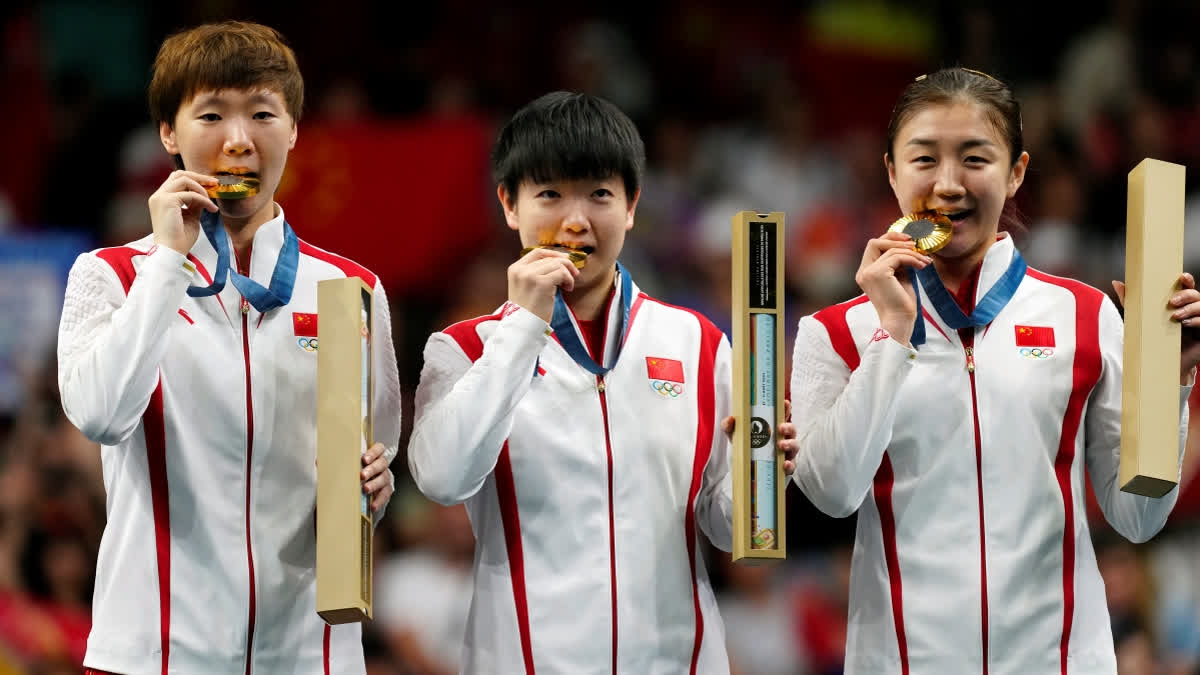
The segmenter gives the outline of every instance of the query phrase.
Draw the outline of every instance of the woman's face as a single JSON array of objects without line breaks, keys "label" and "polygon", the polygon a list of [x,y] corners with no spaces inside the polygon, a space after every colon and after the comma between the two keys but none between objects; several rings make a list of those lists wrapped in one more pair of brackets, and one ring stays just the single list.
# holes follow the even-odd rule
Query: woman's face
[{"label": "woman's face", "polygon": [[934,255],[948,259],[969,257],[987,248],[996,238],[1001,213],[1006,200],[1013,197],[1022,183],[1029,156],[1023,152],[1016,162],[1012,161],[1009,142],[989,120],[982,106],[971,102],[956,102],[929,106],[912,115],[899,129],[892,149],[895,156],[884,156],[891,186],[903,214],[931,208],[949,216],[954,225],[954,234],[949,244]]}]

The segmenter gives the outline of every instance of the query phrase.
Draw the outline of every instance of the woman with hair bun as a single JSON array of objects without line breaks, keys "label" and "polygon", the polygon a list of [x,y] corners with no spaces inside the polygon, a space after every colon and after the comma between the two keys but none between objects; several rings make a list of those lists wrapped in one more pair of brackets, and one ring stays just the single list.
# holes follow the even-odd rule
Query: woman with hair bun
[{"label": "woman with hair bun", "polygon": [[[790,390],[797,436],[793,477],[812,502],[833,517],[859,512],[852,570],[846,673],[1116,673],[1116,664],[1105,596],[1087,526],[1085,472],[1090,478],[1105,517],[1120,534],[1139,543],[1159,532],[1177,499],[1178,488],[1158,500],[1121,492],[1118,485],[1123,325],[1116,306],[1104,293],[1085,284],[1028,269],[1010,237],[1000,229],[1009,203],[1022,184],[1030,159],[1022,146],[1020,107],[1005,83],[977,71],[954,67],[918,78],[905,89],[892,112],[884,161],[902,213],[912,213],[951,237],[934,251],[923,236],[891,232],[868,241],[855,279],[865,294],[800,319]],[[1179,453],[1186,447],[1187,403],[1200,349],[1189,328],[1200,324],[1200,293],[1186,273],[1167,313],[1186,326],[1180,368]]]}]

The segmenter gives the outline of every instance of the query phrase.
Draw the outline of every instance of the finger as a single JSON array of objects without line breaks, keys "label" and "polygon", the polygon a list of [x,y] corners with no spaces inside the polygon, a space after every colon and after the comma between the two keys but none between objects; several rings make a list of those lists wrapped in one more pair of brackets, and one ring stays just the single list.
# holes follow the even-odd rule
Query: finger
[{"label": "finger", "polygon": [[526,278],[531,274],[536,275],[546,274],[557,265],[559,266],[568,265],[571,269],[575,269],[566,254],[555,250],[535,248],[516,260],[509,266],[508,271],[510,280],[515,280]]},{"label": "finger", "polygon": [[[911,249],[893,248],[885,251],[873,260],[869,261],[865,260],[856,273],[855,280],[861,284],[865,280],[873,280],[885,276],[900,276],[899,270],[904,267],[914,267],[921,269],[932,263],[932,259]],[[891,272],[885,272],[889,267]]]},{"label": "finger", "polygon": [[721,430],[726,434],[731,434],[734,432],[736,424],[736,420],[734,416],[728,416],[721,421]]},{"label": "finger", "polygon": [[[907,240],[890,237],[873,238],[869,240],[863,254],[861,267],[868,265],[875,261],[884,251],[894,248],[905,248],[912,249],[915,245],[911,239]],[[888,234],[895,235],[900,233],[889,233]]]},{"label": "finger", "polygon": [[784,423],[779,425],[777,430],[781,439],[794,439],[796,436],[796,429],[795,425],[789,422]]},{"label": "finger", "polygon": [[789,398],[784,400],[785,416],[785,421],[790,422],[792,414],[792,406]]},{"label": "finger", "polygon": [[560,288],[565,292],[571,292],[574,288],[575,277],[564,270],[559,269],[545,275],[547,281]]},{"label": "finger", "polygon": [[376,512],[384,508],[394,493],[394,488],[390,484],[378,492],[371,500],[371,508],[372,512]]},{"label": "finger", "polygon": [[886,251],[872,265],[886,265],[890,267],[894,270],[904,266],[922,269],[932,263],[932,258],[916,251],[912,249],[894,248]]},{"label": "finger", "polygon": [[[188,175],[174,175],[164,183],[155,194],[164,195],[177,194],[189,192],[209,197],[208,188],[216,185],[216,182],[204,182]],[[200,178],[205,179],[202,175]]]},{"label": "finger", "polygon": [[389,486],[390,482],[389,476],[386,473],[382,475],[378,475],[367,481],[363,482],[363,490],[365,494],[372,495]]},{"label": "finger", "polygon": [[898,233],[888,233],[888,235],[896,235],[870,239],[868,242],[867,252],[872,253],[879,254],[886,250],[894,248],[911,249],[916,245],[908,235],[901,235]]},{"label": "finger", "polygon": [[181,208],[186,210],[192,208],[204,209],[212,212],[216,212],[220,209],[215,202],[205,194],[198,194],[192,191],[186,191],[175,193]]},{"label": "finger", "polygon": [[512,264],[509,268],[509,278],[511,283],[541,286],[545,284],[560,287],[569,292],[573,290],[575,278],[578,272],[574,266],[567,258],[545,258],[526,263],[522,260]]},{"label": "finger", "polygon": [[1113,280],[1112,285],[1118,298],[1119,303],[1123,308],[1124,304],[1126,287],[1122,281]]},{"label": "finger", "polygon": [[795,470],[795,463],[792,461],[784,461],[784,468],[785,474],[789,476],[793,474]]},{"label": "finger", "polygon": [[209,197],[208,191],[203,184],[191,177],[187,176],[182,176],[173,180],[167,184],[168,189],[175,192],[180,192],[189,191]]},{"label": "finger", "polygon": [[1188,326],[1200,325],[1200,321],[1195,317],[1200,317],[1200,301],[1194,301],[1177,310],[1172,314],[1172,318]]},{"label": "finger", "polygon": [[373,512],[385,506],[388,501],[395,491],[394,475],[389,471],[383,475],[364,485],[364,492],[369,495],[374,495],[371,499],[371,508]]},{"label": "finger", "polygon": [[1171,304],[1177,307],[1182,307],[1193,303],[1200,300],[1200,291],[1194,289],[1188,288],[1174,295],[1171,300]]},{"label": "finger", "polygon": [[375,461],[376,459],[385,455],[386,447],[381,443],[375,443],[365,451],[362,456],[363,464],[366,465]]},{"label": "finger", "polygon": [[910,257],[916,260],[920,260],[924,262],[932,262],[932,258],[914,248],[902,246],[889,248],[881,253],[880,258],[888,257],[903,256]]},{"label": "finger", "polygon": [[560,265],[550,272],[547,276],[553,283],[567,292],[573,291],[576,277],[574,266],[568,262],[565,267]]},{"label": "finger", "polygon": [[798,448],[798,442],[792,437],[787,438],[780,438],[776,444],[779,450],[784,453],[785,459],[792,459],[797,454]]},{"label": "finger", "polygon": [[381,457],[374,460],[363,469],[361,473],[361,476],[364,481],[375,477],[387,471],[388,469],[386,460]]},{"label": "finger", "polygon": [[1196,287],[1194,278],[1192,274],[1186,272],[1182,274],[1180,278],[1183,288],[1188,289],[1193,289]]},{"label": "finger", "polygon": [[560,272],[565,273],[566,276],[572,279],[576,277],[579,271],[569,259],[564,256],[562,257],[554,257],[539,260],[530,264],[528,268],[528,272],[536,276],[554,276]]},{"label": "finger", "polygon": [[198,185],[211,186],[215,186],[219,183],[216,177],[191,171],[180,170],[172,172],[159,188],[159,191],[176,191],[180,189],[179,185],[184,182],[190,182]]},{"label": "finger", "polygon": [[571,260],[563,255],[562,257],[558,257],[545,260],[544,267],[548,270],[564,270],[572,277],[577,276],[580,271]]},{"label": "finger", "polygon": [[869,240],[868,245],[881,250],[892,248],[911,248],[915,246],[915,243],[909,235],[898,233],[887,233],[886,235]]}]

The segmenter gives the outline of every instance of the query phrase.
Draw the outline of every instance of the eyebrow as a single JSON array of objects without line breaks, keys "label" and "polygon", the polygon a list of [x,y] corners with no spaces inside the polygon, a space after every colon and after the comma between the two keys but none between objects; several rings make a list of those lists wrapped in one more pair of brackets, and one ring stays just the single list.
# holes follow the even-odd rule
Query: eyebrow
[{"label": "eyebrow", "polygon": [[270,95],[275,92],[259,90],[251,96],[249,100],[253,103],[271,103],[278,102]]},{"label": "eyebrow", "polygon": [[193,104],[197,106],[203,106],[221,103],[220,97],[213,93],[210,93],[197,96],[193,99]]},{"label": "eyebrow", "polygon": [[[984,138],[976,138],[963,141],[959,146],[959,150],[966,150],[981,147],[995,147],[996,144],[991,140]],[[933,139],[915,138],[909,141],[905,146],[910,146],[914,145],[919,146],[933,147],[939,145],[938,141]]]},{"label": "eyebrow", "polygon": [[[224,104],[229,103],[216,92],[212,92],[196,97],[193,101],[195,105],[204,106],[211,105]],[[249,96],[248,102],[254,104],[275,103],[271,95],[274,92],[259,90]]]}]

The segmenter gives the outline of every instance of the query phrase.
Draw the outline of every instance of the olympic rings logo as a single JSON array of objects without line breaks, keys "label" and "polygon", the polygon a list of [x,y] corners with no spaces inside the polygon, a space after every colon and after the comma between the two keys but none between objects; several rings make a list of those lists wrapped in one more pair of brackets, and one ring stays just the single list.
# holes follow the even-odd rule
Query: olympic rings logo
[{"label": "olympic rings logo", "polygon": [[314,337],[301,337],[296,341],[300,347],[306,351],[310,352],[314,352],[318,350],[318,338]]},{"label": "olympic rings logo", "polygon": [[652,388],[661,395],[665,397],[675,398],[683,393],[683,384],[667,381],[654,380],[651,384]]},{"label": "olympic rings logo", "polygon": [[1053,348],[1021,348],[1019,351],[1020,355],[1027,358],[1038,359],[1043,359],[1051,357],[1054,353]]}]

